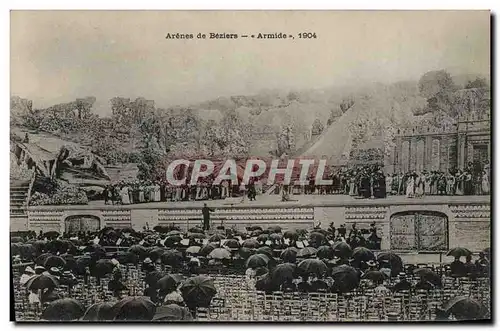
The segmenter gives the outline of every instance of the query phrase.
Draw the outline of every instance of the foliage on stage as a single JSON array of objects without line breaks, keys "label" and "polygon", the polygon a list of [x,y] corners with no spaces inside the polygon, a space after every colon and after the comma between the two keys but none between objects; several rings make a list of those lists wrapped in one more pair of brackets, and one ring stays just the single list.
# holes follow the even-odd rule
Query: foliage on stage
[{"label": "foliage on stage", "polygon": [[85,191],[73,185],[57,180],[52,179],[45,177],[37,177],[33,185],[33,194],[31,195],[30,204],[35,206],[44,205],[83,205],[88,204],[88,199]]}]

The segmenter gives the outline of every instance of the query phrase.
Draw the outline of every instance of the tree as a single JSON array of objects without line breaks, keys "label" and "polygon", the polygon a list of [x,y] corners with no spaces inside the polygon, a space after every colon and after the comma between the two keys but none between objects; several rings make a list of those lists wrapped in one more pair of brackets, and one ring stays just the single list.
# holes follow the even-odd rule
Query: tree
[{"label": "tree", "polygon": [[312,134],[314,135],[318,135],[322,133],[324,129],[324,126],[322,122],[321,122],[319,118],[316,118],[314,122],[313,121],[312,130]]},{"label": "tree", "polygon": [[472,81],[468,81],[468,82],[465,87],[465,89],[480,88],[478,89],[489,88],[489,84],[487,83],[486,79],[481,77],[477,77],[476,79]]},{"label": "tree", "polygon": [[277,143],[278,149],[277,154],[281,156],[284,153],[290,153],[295,147],[295,139],[292,128],[290,125],[284,127],[278,137],[278,139]]},{"label": "tree", "polygon": [[353,107],[355,102],[354,101],[352,98],[345,98],[347,99],[343,99],[339,106],[339,107],[343,114]]},{"label": "tree", "polygon": [[456,112],[453,107],[454,98],[454,94],[457,89],[449,73],[444,70],[439,70],[437,71],[431,71],[424,74],[419,80],[418,84],[420,95],[427,99],[427,106],[419,112],[422,114],[443,112],[453,117],[456,117]]}]

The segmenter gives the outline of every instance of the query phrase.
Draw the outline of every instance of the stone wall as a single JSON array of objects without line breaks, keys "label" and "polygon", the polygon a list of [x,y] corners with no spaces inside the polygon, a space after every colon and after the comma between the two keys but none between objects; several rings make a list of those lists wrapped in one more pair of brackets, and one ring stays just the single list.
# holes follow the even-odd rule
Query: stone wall
[{"label": "stone wall", "polygon": [[[322,228],[327,228],[332,221],[336,228],[345,223],[349,231],[352,223],[356,223],[358,228],[367,228],[374,222],[382,241],[382,250],[390,250],[390,227],[391,217],[397,213],[407,211],[431,211],[445,214],[448,220],[448,247],[464,246],[476,252],[491,246],[491,222],[489,197],[475,197],[475,201],[468,203],[439,202],[423,204],[416,199],[402,203],[391,203],[385,200],[372,200],[354,201],[350,204],[325,203],[316,205],[256,206],[217,206],[211,217],[213,227],[223,224],[226,228],[234,226],[242,231],[249,225],[258,225],[265,228],[271,225],[279,225],[285,229],[304,228],[311,228],[320,221]],[[130,208],[130,206],[109,206],[94,208],[78,206],[33,206],[28,208],[28,222],[11,218],[11,231],[27,228],[36,231],[64,231],[66,217],[77,215],[91,215],[100,218],[101,228],[108,225],[116,228],[133,227],[140,231],[146,224],[151,228],[157,225],[175,224],[185,229],[202,224],[201,208],[197,207],[179,208],[149,208],[145,206]]]}]

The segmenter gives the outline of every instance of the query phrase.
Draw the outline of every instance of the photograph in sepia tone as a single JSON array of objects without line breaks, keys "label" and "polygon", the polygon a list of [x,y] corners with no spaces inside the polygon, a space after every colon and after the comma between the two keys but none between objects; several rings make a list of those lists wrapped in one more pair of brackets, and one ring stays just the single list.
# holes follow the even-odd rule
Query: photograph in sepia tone
[{"label": "photograph in sepia tone", "polygon": [[490,11],[11,11],[10,188],[10,245],[12,305],[16,322],[74,321],[307,322],[350,322],[491,321],[491,150]]}]

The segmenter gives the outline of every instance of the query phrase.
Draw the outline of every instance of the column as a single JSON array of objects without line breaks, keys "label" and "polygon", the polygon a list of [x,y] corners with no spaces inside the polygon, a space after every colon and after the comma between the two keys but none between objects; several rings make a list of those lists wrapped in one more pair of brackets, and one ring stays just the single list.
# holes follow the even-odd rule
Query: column
[{"label": "column", "polygon": [[458,168],[460,169],[464,169],[465,165],[466,143],[466,135],[464,134],[459,134],[458,141],[458,149],[457,147],[458,153]]}]

